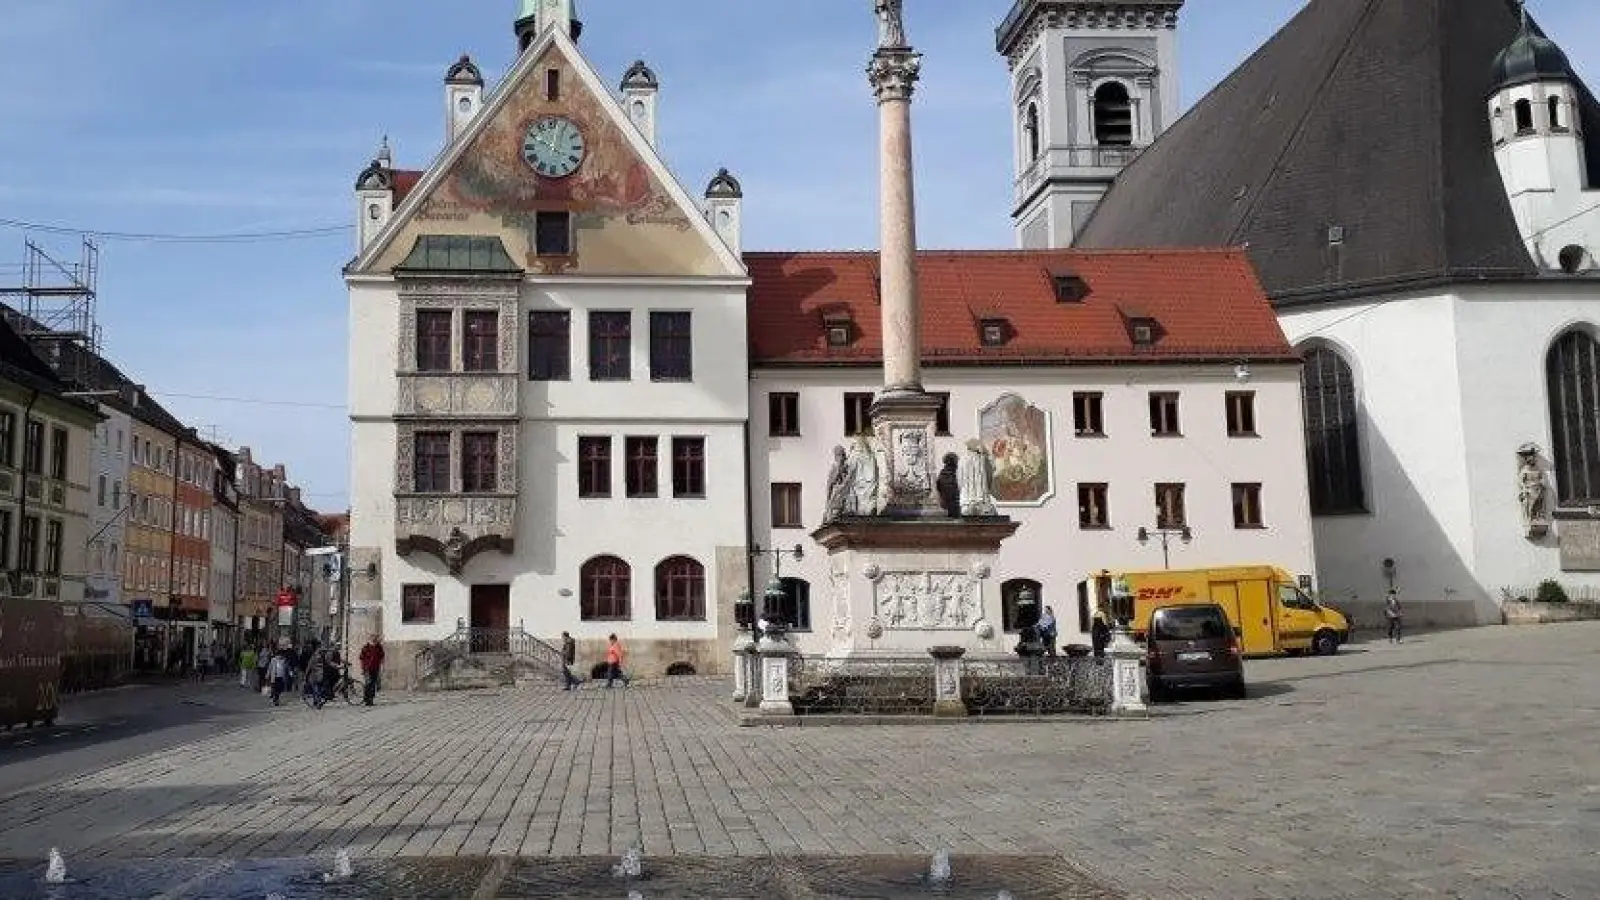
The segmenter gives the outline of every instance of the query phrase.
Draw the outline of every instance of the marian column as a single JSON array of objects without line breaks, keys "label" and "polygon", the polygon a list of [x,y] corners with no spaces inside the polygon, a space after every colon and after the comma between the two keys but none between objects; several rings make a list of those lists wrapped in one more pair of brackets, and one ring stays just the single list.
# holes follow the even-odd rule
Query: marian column
[{"label": "marian column", "polygon": [[887,464],[887,493],[883,514],[892,517],[944,517],[935,492],[935,424],[940,401],[923,390],[921,377],[920,310],[918,292],[913,163],[910,108],[922,58],[907,43],[902,14],[902,0],[873,0],[878,23],[878,45],[867,70],[880,110],[880,243],[879,266],[885,383],[872,408],[873,427]]}]

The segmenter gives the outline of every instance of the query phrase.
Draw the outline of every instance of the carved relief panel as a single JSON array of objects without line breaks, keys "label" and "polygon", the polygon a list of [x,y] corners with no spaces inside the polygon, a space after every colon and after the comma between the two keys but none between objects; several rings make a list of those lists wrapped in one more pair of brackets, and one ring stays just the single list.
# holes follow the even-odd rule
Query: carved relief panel
[{"label": "carved relief panel", "polygon": [[935,571],[912,571],[908,572],[884,572],[875,584],[876,616],[888,630],[966,630],[983,617],[978,581],[967,572]]}]

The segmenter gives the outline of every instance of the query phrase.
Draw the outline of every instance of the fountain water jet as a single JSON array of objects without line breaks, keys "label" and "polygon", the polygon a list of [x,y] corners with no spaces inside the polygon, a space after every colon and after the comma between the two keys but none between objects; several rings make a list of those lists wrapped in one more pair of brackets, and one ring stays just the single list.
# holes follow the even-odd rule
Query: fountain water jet
[{"label": "fountain water jet", "polygon": [[47,884],[58,885],[66,883],[67,875],[64,859],[58,848],[52,847],[49,852],[47,868],[44,879]]},{"label": "fountain water jet", "polygon": [[613,869],[613,875],[619,878],[636,879],[642,875],[642,850],[639,845],[632,845],[624,854],[621,860]]},{"label": "fountain water jet", "polygon": [[938,886],[947,885],[951,878],[951,867],[950,854],[947,849],[940,849],[933,856],[928,873],[928,881],[931,885]]}]

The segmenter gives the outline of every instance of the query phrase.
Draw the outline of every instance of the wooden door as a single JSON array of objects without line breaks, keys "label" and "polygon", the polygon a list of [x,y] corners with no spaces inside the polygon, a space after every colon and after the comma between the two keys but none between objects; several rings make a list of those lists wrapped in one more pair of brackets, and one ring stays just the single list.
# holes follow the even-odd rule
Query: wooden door
[{"label": "wooden door", "polygon": [[506,653],[509,648],[509,585],[473,585],[470,590],[470,626],[472,630],[472,650],[476,653]]}]

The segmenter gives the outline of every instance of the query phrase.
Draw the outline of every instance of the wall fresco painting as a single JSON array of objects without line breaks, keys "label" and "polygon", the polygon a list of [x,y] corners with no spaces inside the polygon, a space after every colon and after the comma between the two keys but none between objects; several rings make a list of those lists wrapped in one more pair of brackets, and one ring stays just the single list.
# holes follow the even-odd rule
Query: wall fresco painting
[{"label": "wall fresco painting", "polygon": [[979,411],[979,438],[993,459],[994,468],[991,491],[998,506],[1041,506],[1054,495],[1051,424],[1049,412],[1032,405],[1016,394],[1005,393]]}]

